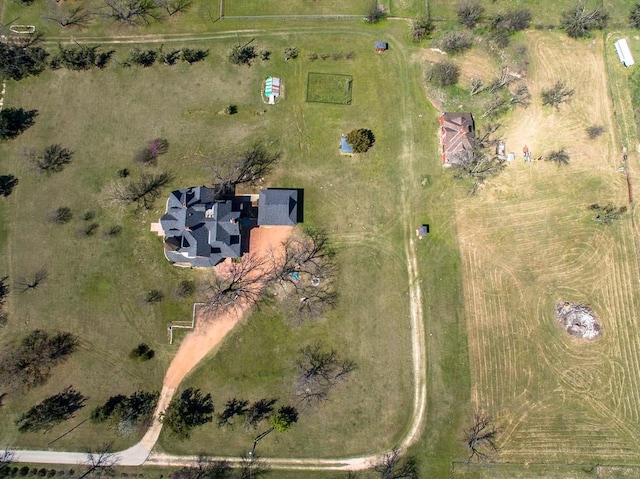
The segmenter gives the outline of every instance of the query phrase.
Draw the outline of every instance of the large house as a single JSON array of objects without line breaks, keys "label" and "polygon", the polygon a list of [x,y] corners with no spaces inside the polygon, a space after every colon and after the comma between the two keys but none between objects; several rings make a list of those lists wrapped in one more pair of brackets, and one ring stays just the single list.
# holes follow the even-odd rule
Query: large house
[{"label": "large house", "polygon": [[[171,192],[167,202],[166,213],[162,216],[159,223],[152,225],[152,229],[164,237],[164,247],[166,259],[179,266],[202,267],[213,267],[228,258],[237,258],[247,251],[247,234],[251,228],[258,226],[295,225],[298,221],[298,190],[270,189],[260,191],[259,195],[232,196],[218,195],[215,189],[202,186],[182,189]],[[257,212],[254,202],[258,196],[258,205]]]},{"label": "large house", "polygon": [[440,139],[442,150],[442,162],[444,166],[451,166],[455,164],[457,159],[463,151],[473,149],[474,136],[475,132],[474,123],[471,113],[442,113],[440,117],[441,130],[440,133]]}]

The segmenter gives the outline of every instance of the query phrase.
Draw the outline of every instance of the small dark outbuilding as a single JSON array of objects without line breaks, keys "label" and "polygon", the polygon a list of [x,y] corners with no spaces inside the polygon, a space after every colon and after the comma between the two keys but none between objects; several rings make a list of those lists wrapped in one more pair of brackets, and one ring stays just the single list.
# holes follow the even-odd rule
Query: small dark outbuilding
[{"label": "small dark outbuilding", "polygon": [[388,50],[388,42],[378,41],[375,43],[375,46],[376,52],[380,53],[385,51]]}]

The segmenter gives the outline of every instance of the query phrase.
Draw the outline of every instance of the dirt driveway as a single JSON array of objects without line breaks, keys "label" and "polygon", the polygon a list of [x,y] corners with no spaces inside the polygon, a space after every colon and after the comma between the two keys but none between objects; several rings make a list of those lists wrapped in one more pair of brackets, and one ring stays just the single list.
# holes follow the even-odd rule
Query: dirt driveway
[{"label": "dirt driveway", "polygon": [[[171,389],[176,389],[187,375],[206,355],[210,353],[246,314],[247,310],[239,310],[237,308],[216,317],[202,309],[197,315],[195,329],[187,335],[180,345],[175,357],[171,363],[165,376],[163,387]],[[250,238],[250,252],[258,256],[265,256],[271,249],[275,252],[281,249],[285,240],[290,237],[294,227],[284,226],[275,227],[260,227],[252,230]]]}]

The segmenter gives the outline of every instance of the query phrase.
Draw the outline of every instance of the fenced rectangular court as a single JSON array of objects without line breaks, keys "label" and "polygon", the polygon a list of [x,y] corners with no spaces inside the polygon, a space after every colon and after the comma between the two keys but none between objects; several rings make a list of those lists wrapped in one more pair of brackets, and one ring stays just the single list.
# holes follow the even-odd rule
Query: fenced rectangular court
[{"label": "fenced rectangular court", "polygon": [[306,98],[307,102],[312,102],[350,105],[352,99],[352,93],[353,77],[349,75],[317,73],[311,72],[308,74],[307,87],[307,94]]}]

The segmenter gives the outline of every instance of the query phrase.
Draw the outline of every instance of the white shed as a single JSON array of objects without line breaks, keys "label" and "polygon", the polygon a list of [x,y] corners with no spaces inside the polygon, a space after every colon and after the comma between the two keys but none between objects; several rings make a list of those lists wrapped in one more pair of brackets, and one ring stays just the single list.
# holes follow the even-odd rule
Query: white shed
[{"label": "white shed", "polygon": [[621,62],[627,67],[628,67],[634,64],[634,60],[626,40],[625,38],[619,40],[614,43],[615,48]]}]

